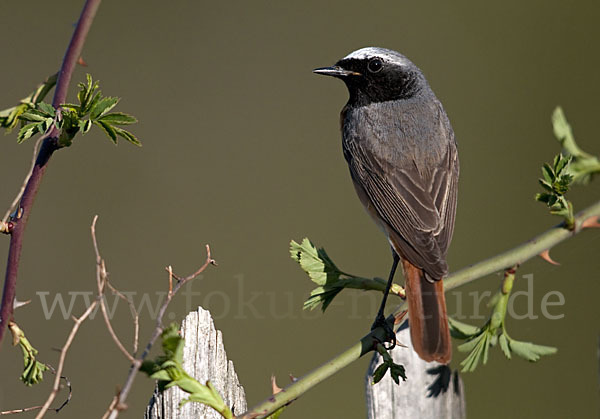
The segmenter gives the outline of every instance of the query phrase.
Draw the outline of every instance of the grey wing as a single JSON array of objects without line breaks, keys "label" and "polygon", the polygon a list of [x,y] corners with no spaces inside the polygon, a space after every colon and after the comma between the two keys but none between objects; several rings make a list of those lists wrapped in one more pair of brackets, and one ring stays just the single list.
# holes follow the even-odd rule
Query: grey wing
[{"label": "grey wing", "polygon": [[431,184],[436,186],[436,190],[433,191],[434,201],[440,215],[440,223],[442,227],[437,237],[437,241],[440,248],[446,254],[453,234],[457,202],[459,171],[458,153],[457,152],[456,145],[453,140],[449,145],[446,164],[442,170],[445,173],[439,173],[436,179]]},{"label": "grey wing", "polygon": [[[416,160],[406,159],[399,165],[397,159],[379,155],[360,146],[361,142],[347,141],[346,157],[355,186],[363,191],[365,196],[383,223],[391,242],[399,253],[414,265],[424,269],[433,279],[440,279],[447,274],[448,270],[445,258],[453,230],[457,194],[458,164],[456,148],[453,138],[449,139],[447,148],[434,167],[417,163]],[[452,136],[451,130],[448,134]]]}]

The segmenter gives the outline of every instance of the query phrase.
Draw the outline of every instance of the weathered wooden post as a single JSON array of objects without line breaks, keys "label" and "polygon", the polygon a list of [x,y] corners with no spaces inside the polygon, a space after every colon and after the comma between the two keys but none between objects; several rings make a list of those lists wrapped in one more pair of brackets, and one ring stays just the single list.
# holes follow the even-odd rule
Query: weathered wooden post
[{"label": "weathered wooden post", "polygon": [[395,363],[405,365],[407,380],[397,385],[388,374],[378,384],[372,385],[372,375],[377,367],[382,363],[381,357],[377,352],[373,357],[368,369],[366,380],[367,415],[369,419],[389,419],[408,418],[431,419],[464,419],[466,415],[466,410],[463,383],[457,372],[453,372],[446,366],[434,362],[428,363],[420,359],[412,348],[408,326],[397,333],[397,341],[409,348],[397,347],[390,352]]},{"label": "weathered wooden post", "polygon": [[[409,348],[398,347],[391,352],[394,362],[405,366],[408,380],[396,385],[388,374],[379,384],[372,385],[372,374],[381,362],[381,357],[377,352],[373,357],[368,370],[366,382],[367,404],[367,418],[374,419],[417,418],[422,419],[465,419],[466,412],[463,383],[457,373],[438,363],[426,363],[419,358],[412,348],[410,342],[409,330],[407,326],[397,333],[398,342]],[[210,380],[236,415],[247,410],[244,391],[237,377],[232,362],[227,359],[220,331],[216,330],[209,312],[199,307],[197,311],[189,313],[182,323],[182,334],[186,342],[184,353],[184,369],[202,383]],[[173,387],[160,394],[156,389],[145,414],[145,419],[194,419],[198,418],[221,419],[220,415],[211,408],[199,403],[188,403],[179,409],[179,403],[188,396],[178,388]]]},{"label": "weathered wooden post", "polygon": [[[232,362],[227,359],[221,332],[215,329],[214,323],[208,311],[199,306],[198,311],[190,312],[182,322],[181,329],[185,342],[183,366],[186,372],[204,384],[208,379],[212,382],[234,414],[238,414],[247,410],[246,400],[244,390],[238,379]],[[188,403],[180,408],[179,403],[188,395],[176,387],[172,387],[160,394],[156,389],[145,414],[145,419],[195,419],[199,418],[214,419],[222,419],[221,415],[208,406],[198,403]]]}]

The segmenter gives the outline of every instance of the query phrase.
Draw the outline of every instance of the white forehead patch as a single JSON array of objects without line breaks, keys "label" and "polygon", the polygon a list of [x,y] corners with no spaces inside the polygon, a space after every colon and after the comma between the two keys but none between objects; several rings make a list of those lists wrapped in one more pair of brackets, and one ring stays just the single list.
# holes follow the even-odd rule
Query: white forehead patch
[{"label": "white forehead patch", "polygon": [[394,63],[398,65],[403,66],[411,64],[410,60],[405,57],[399,53],[395,51],[387,49],[375,47],[367,47],[355,51],[349,54],[341,60],[350,59],[369,59],[377,57],[382,59],[385,61]]}]

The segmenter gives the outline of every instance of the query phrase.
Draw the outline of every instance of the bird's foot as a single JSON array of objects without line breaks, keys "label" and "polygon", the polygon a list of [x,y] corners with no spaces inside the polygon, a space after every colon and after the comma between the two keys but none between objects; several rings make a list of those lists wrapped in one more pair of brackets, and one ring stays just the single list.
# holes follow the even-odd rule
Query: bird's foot
[{"label": "bird's foot", "polygon": [[371,330],[373,330],[380,327],[384,329],[385,333],[386,333],[384,341],[379,342],[383,344],[386,342],[391,342],[391,345],[387,347],[384,344],[385,350],[391,350],[395,347],[397,342],[396,339],[396,335],[392,327],[388,323],[383,315],[379,314],[376,318],[374,322],[371,327]]}]

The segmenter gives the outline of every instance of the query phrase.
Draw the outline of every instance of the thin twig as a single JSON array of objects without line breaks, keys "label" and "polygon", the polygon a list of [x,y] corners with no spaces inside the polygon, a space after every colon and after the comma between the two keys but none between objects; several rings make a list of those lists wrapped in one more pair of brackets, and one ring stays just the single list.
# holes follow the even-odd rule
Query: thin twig
[{"label": "thin twig", "polygon": [[[190,275],[182,278],[174,274],[171,267],[165,268],[169,274],[170,289],[172,286],[172,292],[169,292],[158,313],[155,329],[142,354],[132,362],[129,372],[122,390],[112,400],[107,410],[102,418],[116,419],[121,411],[127,408],[126,401],[136,376],[142,363],[148,355],[153,345],[161,334],[163,330],[162,320],[168,306],[172,299],[177,293],[183,285],[192,280],[202,273],[209,265],[216,265],[216,261],[212,259],[210,247],[207,243],[206,248],[207,257],[204,264],[196,271]],[[174,287],[172,278],[177,279]]]},{"label": "thin twig", "polygon": [[35,406],[24,408],[10,410],[4,411],[0,411],[0,416],[3,415],[8,415],[22,413],[28,412],[40,409],[44,406],[41,405],[39,406]]},{"label": "thin twig", "polygon": [[122,406],[118,405],[119,399],[119,394],[118,394],[113,397],[113,398],[106,412],[103,414],[102,419],[107,419],[113,410],[125,410],[127,406]]},{"label": "thin twig", "polygon": [[39,419],[43,417],[49,409],[60,389],[60,381],[67,353],[81,325],[93,311],[103,295],[98,295],[96,298],[79,318],[72,317],[75,323],[65,343],[60,352],[59,361],[52,390],[41,410],[36,416],[36,419]]},{"label": "thin twig", "polygon": [[[16,296],[17,279],[25,228],[38,190],[45,173],[49,160],[54,152],[59,148],[57,139],[59,135],[58,129],[54,126],[47,134],[42,136],[43,140],[32,172],[21,198],[20,202],[17,206],[17,217],[11,220],[13,224],[6,268],[6,272],[0,311],[0,344],[3,339],[8,322],[13,319],[13,302]],[[59,73],[54,96],[52,104],[54,108],[59,109],[66,99],[71,78],[78,59],[81,54],[85,41],[101,0],[87,0],[83,8],[63,60]]]},{"label": "thin twig", "polygon": [[169,286],[168,295],[171,296],[173,292],[173,272],[172,267],[170,264],[167,268],[167,270],[169,274],[168,278],[169,280]]},{"label": "thin twig", "polygon": [[[543,250],[552,248],[559,243],[572,237],[585,229],[585,221],[593,217],[600,217],[600,201],[578,213],[575,218],[575,228],[571,230],[566,229],[563,224],[557,226],[510,250],[450,274],[444,281],[445,292],[488,275],[522,263],[537,256]],[[238,419],[263,418],[300,396],[308,390],[374,349],[374,345],[386,339],[386,333],[383,327],[378,327],[365,336],[361,340],[345,351],[293,383],[284,388],[281,392],[271,396],[245,413],[237,417]],[[404,321],[394,324],[395,318],[408,308],[405,301],[386,319],[389,325],[398,328]]]},{"label": "thin twig", "polygon": [[112,285],[108,277],[105,277],[105,285],[110,289],[112,293],[116,295],[121,299],[127,302],[130,308],[134,323],[134,332],[133,347],[132,354],[136,354],[138,350],[139,338],[139,315],[132,300],[133,299],[128,298],[122,293]]},{"label": "thin twig", "polygon": [[[101,257],[97,243],[95,227],[98,218],[97,214],[93,220],[91,227],[91,234],[96,257],[96,279],[99,295],[104,295],[104,288],[107,278],[107,274],[104,260]],[[118,348],[130,362],[134,362],[135,358],[129,353],[120,340],[113,329],[110,318],[109,318],[106,306],[106,299],[102,298],[100,301],[100,306],[104,321],[111,337]]]},{"label": "thin twig", "polygon": [[8,209],[5,214],[2,220],[2,225],[6,224],[10,215],[14,211],[22,197],[23,193],[35,166],[36,161],[40,145],[44,137],[40,136],[35,143],[33,150],[32,157],[31,166],[26,176],[18,193]]},{"label": "thin twig", "polygon": [[[58,408],[49,408],[49,410],[53,410],[57,413],[61,410],[71,401],[72,395],[72,388],[70,380],[65,376],[60,376],[61,379],[65,380],[68,390],[67,398],[64,401]],[[50,365],[49,364],[45,364],[49,369],[52,373],[56,375],[56,369]],[[40,406],[40,408],[42,407],[44,406]]]}]

